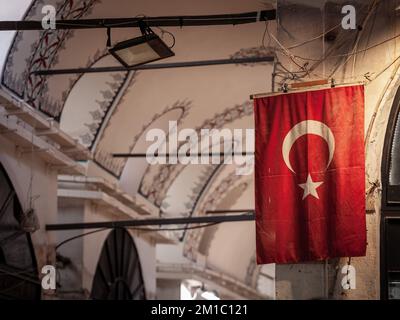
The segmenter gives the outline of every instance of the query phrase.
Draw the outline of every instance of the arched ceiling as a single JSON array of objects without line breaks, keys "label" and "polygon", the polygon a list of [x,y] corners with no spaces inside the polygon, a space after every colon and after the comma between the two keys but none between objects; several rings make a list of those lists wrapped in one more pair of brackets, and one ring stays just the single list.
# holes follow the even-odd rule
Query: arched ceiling
[{"label": "arched ceiling", "polygon": [[[17,33],[9,51],[1,81],[1,85],[26,101],[33,107],[56,119],[64,131],[92,150],[96,164],[120,180],[122,188],[132,195],[139,194],[167,213],[174,214],[197,214],[201,200],[207,198],[211,189],[209,184],[220,176],[224,177],[233,170],[223,166],[148,165],[143,159],[130,159],[112,158],[111,153],[145,153],[149,143],[145,141],[145,133],[152,128],[167,129],[169,119],[178,121],[179,129],[188,128],[199,130],[203,128],[253,128],[252,104],[248,96],[253,93],[269,91],[271,87],[272,64],[263,63],[244,65],[232,65],[123,72],[37,76],[31,73],[36,70],[119,65],[106,51],[106,32],[102,29],[87,29],[83,30],[26,31]],[[264,10],[272,8],[258,0],[213,0],[197,1],[180,0],[166,1],[160,0],[138,1],[122,0],[37,0],[31,4],[25,16],[25,20],[37,20],[42,18],[41,9],[44,4],[54,4],[58,11],[58,17],[65,19],[152,16],[222,14]],[[265,33],[265,21],[251,24],[231,26],[171,27],[165,28],[175,36],[174,56],[162,62],[177,62],[268,55],[268,50],[261,44]],[[112,30],[112,43],[140,35],[137,29],[121,28]],[[171,43],[172,39],[168,34],[164,34],[164,42]],[[248,195],[251,204],[252,198],[251,191]],[[161,34],[155,27],[154,32]]]}]

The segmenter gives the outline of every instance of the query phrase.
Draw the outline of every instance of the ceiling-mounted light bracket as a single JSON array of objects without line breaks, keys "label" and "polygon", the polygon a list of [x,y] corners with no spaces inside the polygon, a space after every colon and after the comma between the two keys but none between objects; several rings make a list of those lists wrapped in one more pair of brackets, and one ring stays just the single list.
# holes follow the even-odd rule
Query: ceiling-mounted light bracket
[{"label": "ceiling-mounted light bracket", "polygon": [[147,35],[154,34],[154,33],[148,25],[143,20],[139,20],[138,22],[139,28],[143,36]]}]

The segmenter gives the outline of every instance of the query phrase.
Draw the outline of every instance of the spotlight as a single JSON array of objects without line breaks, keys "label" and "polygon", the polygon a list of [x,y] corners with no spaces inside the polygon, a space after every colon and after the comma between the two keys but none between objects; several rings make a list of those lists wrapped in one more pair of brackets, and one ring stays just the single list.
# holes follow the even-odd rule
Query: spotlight
[{"label": "spotlight", "polygon": [[143,36],[121,42],[116,44],[113,48],[109,49],[110,54],[114,56],[119,62],[127,68],[140,65],[154,61],[174,56],[174,52],[142,21],[139,21],[139,27]]}]

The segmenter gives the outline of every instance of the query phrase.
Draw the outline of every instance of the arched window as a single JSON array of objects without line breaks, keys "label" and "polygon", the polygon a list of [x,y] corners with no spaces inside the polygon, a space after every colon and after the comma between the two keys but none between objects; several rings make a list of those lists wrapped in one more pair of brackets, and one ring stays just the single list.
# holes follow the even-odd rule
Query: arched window
[{"label": "arched window", "polygon": [[145,300],[145,291],[140,262],[138,253],[134,242],[128,231],[122,228],[116,228],[108,236],[103,246],[98,263],[92,286],[91,298],[97,300]]},{"label": "arched window", "polygon": [[382,165],[382,185],[383,189],[382,200],[381,235],[381,299],[400,299],[400,252],[399,248],[400,242],[400,88],[395,97],[389,120],[385,141]]},{"label": "arched window", "polygon": [[38,277],[37,265],[29,233],[23,231],[20,224],[23,213],[21,205],[9,178],[0,163],[0,299],[40,299],[41,289],[40,283]]}]

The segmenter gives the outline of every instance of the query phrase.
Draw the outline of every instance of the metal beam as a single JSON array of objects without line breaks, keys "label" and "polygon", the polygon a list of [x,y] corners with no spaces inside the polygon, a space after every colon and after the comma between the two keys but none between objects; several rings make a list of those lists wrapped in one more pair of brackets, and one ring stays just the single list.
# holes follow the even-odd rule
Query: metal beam
[{"label": "metal beam", "polygon": [[[150,157],[161,158],[177,157],[182,156],[192,157],[191,156],[197,157],[206,156],[212,157],[239,156],[252,156],[256,153],[252,152],[248,152],[244,151],[245,152],[226,152],[228,153],[223,152],[215,153],[217,152],[203,153],[191,153],[185,154],[179,153],[175,154],[163,153],[151,155],[148,156]],[[144,153],[115,153],[111,155],[115,158],[146,158],[148,154]]]},{"label": "metal beam", "polygon": [[254,209],[233,209],[225,210],[221,209],[223,210],[210,210],[206,211],[206,214],[213,214],[230,213],[245,213],[254,212]]},{"label": "metal beam", "polygon": [[247,58],[227,59],[208,60],[198,61],[179,62],[173,63],[169,63],[147,64],[139,66],[127,68],[123,66],[104,67],[78,68],[63,69],[43,70],[38,70],[32,73],[35,75],[42,76],[56,75],[73,74],[90,73],[113,72],[122,72],[140,70],[146,70],[163,69],[172,68],[195,67],[199,67],[216,65],[239,64],[252,63],[271,62],[275,61],[273,56],[265,56],[263,57],[251,57]]},{"label": "metal beam", "polygon": [[171,225],[189,224],[214,223],[231,222],[248,221],[252,221],[256,218],[253,211],[248,213],[239,215],[220,215],[188,217],[170,218],[139,219],[135,220],[124,220],[118,221],[98,222],[78,223],[60,224],[50,224],[46,225],[46,230],[49,231],[72,230],[83,229],[98,229],[107,228],[130,227],[150,226]]},{"label": "metal beam", "polygon": [[[252,23],[260,21],[276,20],[276,10],[263,10],[256,12],[251,12],[236,14],[205,15],[195,16],[173,16],[151,17],[117,18],[89,19],[69,20],[56,20],[56,29],[87,29],[110,28],[128,28],[139,27],[139,21],[144,21],[148,26],[152,27],[156,26],[163,27],[203,26],[220,25],[232,25]],[[8,31],[39,30],[44,31],[41,20],[33,20],[31,21],[0,21],[0,31]]]}]

